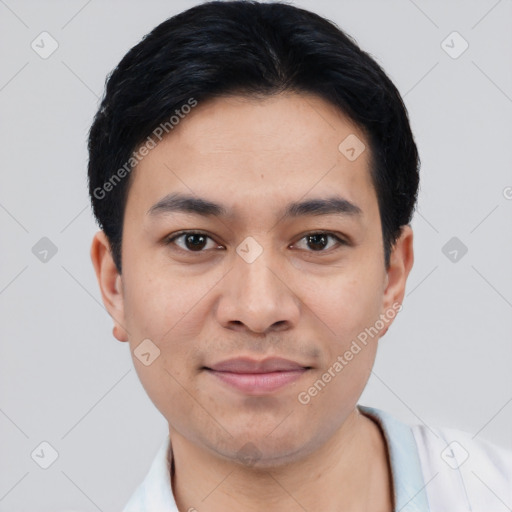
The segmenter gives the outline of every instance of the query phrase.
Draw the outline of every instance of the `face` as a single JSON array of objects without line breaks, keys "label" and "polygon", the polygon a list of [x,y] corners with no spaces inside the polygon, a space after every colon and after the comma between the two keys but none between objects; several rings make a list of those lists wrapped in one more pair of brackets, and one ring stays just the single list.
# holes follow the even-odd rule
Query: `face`
[{"label": "face", "polygon": [[331,105],[316,96],[289,93],[262,100],[233,97],[211,100],[194,108],[132,171],[123,228],[122,275],[117,274],[101,231],[93,242],[92,255],[105,303],[115,322],[115,336],[130,343],[135,368],[147,394],[169,423],[170,431],[209,451],[234,460],[250,456],[263,466],[292,460],[312,452],[334,434],[354,410],[372,369],[379,337],[387,330],[399,310],[412,260],[412,232],[406,227],[392,254],[390,268],[385,267],[378,202],[369,171],[369,147],[363,133]]}]

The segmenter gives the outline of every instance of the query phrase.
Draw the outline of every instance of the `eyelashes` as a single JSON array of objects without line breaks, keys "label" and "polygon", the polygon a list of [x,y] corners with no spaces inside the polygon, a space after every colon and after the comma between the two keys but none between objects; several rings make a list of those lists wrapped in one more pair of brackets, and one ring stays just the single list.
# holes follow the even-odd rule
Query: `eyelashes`
[{"label": "eyelashes", "polygon": [[[175,244],[175,241],[181,238],[191,237],[194,236],[198,238],[214,240],[209,235],[203,232],[197,231],[183,231],[176,234],[172,235],[166,239],[166,245]],[[197,253],[206,252],[203,250],[196,251],[181,247],[178,245],[179,249],[184,252]]]},{"label": "eyelashes", "polygon": [[[347,245],[347,242],[334,233],[330,232],[325,232],[319,231],[321,232],[312,232],[305,235],[300,238],[299,241],[306,240],[306,244],[310,242],[313,237],[321,237],[325,239],[331,239],[335,240],[337,246],[343,245]],[[328,252],[333,247],[330,247],[329,250],[326,249],[310,251],[306,251],[315,253],[320,252]]]},{"label": "eyelashes", "polygon": [[[189,254],[203,254],[209,250],[214,249],[219,249],[224,248],[216,243],[211,236],[204,232],[193,230],[186,230],[174,234],[167,237],[164,241],[165,245],[173,245],[181,252]],[[321,248],[317,250],[300,249],[313,254],[329,253],[333,250],[350,244],[334,232],[326,231],[312,231],[304,235],[296,242],[291,245],[294,247],[300,242],[305,241],[306,248],[310,244],[316,244],[320,241]],[[192,241],[192,248],[195,244],[196,250],[186,246]],[[208,240],[212,242],[214,247],[208,248]],[[329,240],[334,240],[334,247],[329,245]],[[183,239],[183,246],[176,242]],[[325,247],[322,246],[323,242],[327,242]]]}]

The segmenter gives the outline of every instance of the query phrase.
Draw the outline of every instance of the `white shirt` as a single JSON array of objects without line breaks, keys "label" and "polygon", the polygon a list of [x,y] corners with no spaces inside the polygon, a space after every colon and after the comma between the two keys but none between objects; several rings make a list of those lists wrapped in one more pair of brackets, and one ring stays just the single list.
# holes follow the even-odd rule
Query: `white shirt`
[{"label": "white shirt", "polygon": [[[393,493],[396,512],[510,512],[512,508],[512,452],[480,439],[475,439],[467,432],[445,428],[431,429],[424,425],[409,425],[399,421],[386,412],[374,408],[358,405],[359,411],[377,422],[382,429],[389,453],[393,485]],[[122,512],[178,512],[171,486],[170,467],[167,456],[170,449],[170,439],[168,435],[159,449],[145,478],[124,508]]]}]

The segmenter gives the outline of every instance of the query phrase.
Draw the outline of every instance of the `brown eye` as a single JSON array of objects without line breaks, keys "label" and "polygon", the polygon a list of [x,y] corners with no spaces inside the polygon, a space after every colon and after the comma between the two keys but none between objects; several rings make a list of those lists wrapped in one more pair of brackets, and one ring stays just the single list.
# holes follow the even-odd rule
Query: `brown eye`
[{"label": "brown eye", "polygon": [[194,251],[198,250],[202,250],[206,244],[207,237],[201,234],[187,234],[183,235],[184,239],[184,243],[187,248]]},{"label": "brown eye", "polygon": [[324,234],[312,234],[314,235],[309,235],[306,237],[308,246],[314,250],[314,251],[319,250],[323,250],[328,244],[328,239],[329,237]]},{"label": "brown eye", "polygon": [[[211,248],[218,247],[209,236],[203,233],[197,232],[182,232],[167,239],[166,243],[169,244],[174,243],[180,249],[187,252],[204,252],[204,248]],[[209,239],[211,242],[211,247],[207,247],[208,241]],[[180,239],[180,243],[176,242]]]},{"label": "brown eye", "polygon": [[[311,249],[310,253],[311,252],[327,252],[325,248],[330,249],[334,246],[339,245],[346,245],[345,241],[340,238],[332,233],[324,232],[318,232],[316,233],[311,233],[304,236],[300,241],[305,240],[307,247]],[[329,239],[335,240],[334,244],[329,245]]]}]

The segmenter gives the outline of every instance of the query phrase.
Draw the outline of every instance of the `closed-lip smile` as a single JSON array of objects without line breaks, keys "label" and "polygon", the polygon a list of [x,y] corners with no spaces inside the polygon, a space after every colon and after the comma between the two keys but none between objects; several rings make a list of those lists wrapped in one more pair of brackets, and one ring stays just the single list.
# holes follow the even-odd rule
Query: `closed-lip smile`
[{"label": "closed-lip smile", "polygon": [[202,368],[229,386],[249,395],[264,395],[269,394],[297,380],[312,368],[291,360],[275,357],[259,360],[246,357],[240,357],[224,361]]}]

